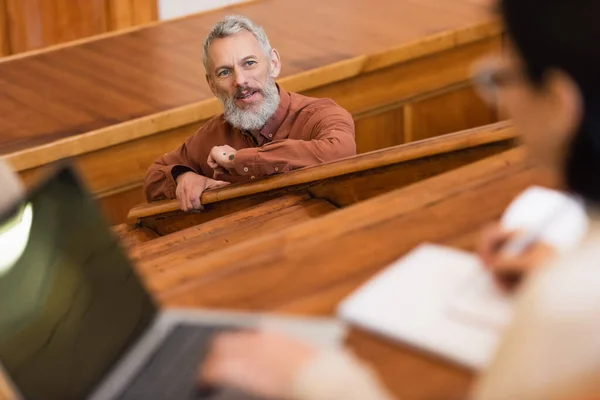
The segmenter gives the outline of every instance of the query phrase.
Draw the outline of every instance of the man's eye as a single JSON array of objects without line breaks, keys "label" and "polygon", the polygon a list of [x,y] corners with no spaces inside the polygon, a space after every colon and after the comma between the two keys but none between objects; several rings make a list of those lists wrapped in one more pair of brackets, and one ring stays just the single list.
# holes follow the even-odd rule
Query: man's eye
[{"label": "man's eye", "polygon": [[229,74],[229,71],[225,70],[221,70],[223,71],[218,72],[217,76],[219,77],[223,77]]},{"label": "man's eye", "polygon": [[251,66],[256,64],[256,61],[250,60],[245,63],[247,66]]}]

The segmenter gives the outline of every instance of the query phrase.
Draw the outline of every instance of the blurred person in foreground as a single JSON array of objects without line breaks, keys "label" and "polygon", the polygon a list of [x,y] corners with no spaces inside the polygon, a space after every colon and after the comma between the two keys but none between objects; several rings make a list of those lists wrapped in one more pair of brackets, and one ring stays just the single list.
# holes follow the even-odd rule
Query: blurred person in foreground
[{"label": "blurred person in foreground", "polygon": [[17,175],[4,161],[0,159],[0,188],[3,192],[0,196],[0,213],[6,212],[23,194],[24,190],[21,182]]},{"label": "blurred person in foreground", "polygon": [[[0,216],[5,217],[6,222],[0,224],[0,238],[10,235],[14,228],[19,222],[22,216],[22,212],[13,213],[11,209],[14,205],[24,194],[24,189],[18,175],[0,158],[0,188],[2,193],[0,196]],[[0,240],[0,277],[10,270],[19,256],[15,250],[13,242]],[[11,211],[12,215],[6,215]]]},{"label": "blurred person in foreground", "polygon": [[[585,199],[590,209],[590,224],[587,237],[574,252],[554,259],[546,268],[537,268],[518,293],[517,312],[492,364],[474,387],[472,399],[587,400],[600,399],[600,274],[600,213],[596,210],[600,199],[600,48],[600,25],[596,20],[600,12],[600,2],[596,0],[499,0],[499,7],[516,51],[481,71],[479,81],[485,81],[500,103],[510,114],[532,157],[561,176],[565,187]],[[199,369],[199,383],[214,385],[231,385],[268,398],[304,400],[380,400],[392,398],[373,373],[347,350],[321,352],[278,333],[228,333],[216,338],[206,362]]]}]

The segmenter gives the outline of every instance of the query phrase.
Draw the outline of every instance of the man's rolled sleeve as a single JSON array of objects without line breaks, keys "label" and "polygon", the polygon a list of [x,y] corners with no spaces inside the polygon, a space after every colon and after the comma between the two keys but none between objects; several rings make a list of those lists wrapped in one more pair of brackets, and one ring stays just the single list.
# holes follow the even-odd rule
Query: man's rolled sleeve
[{"label": "man's rolled sleeve", "polygon": [[167,199],[174,199],[176,196],[176,189],[177,185],[176,180],[177,176],[184,172],[190,171],[201,174],[201,169],[197,162],[189,154],[189,148],[192,147],[192,155],[198,146],[195,139],[196,134],[185,141],[180,147],[175,150],[165,154],[154,161],[152,165],[148,168],[144,184],[144,192],[148,201],[153,201]]},{"label": "man's rolled sleeve", "polygon": [[265,175],[261,168],[258,153],[259,148],[249,148],[247,149],[242,149],[237,151],[234,160],[234,168],[237,173],[242,176],[248,176],[253,177]]},{"label": "man's rolled sleeve", "polygon": [[287,172],[296,169],[335,160],[357,154],[354,136],[354,125],[351,115],[345,110],[338,106],[333,107],[329,106],[316,111],[306,124],[306,129],[310,129],[310,140],[288,139],[274,141],[259,148],[246,149],[238,151],[235,158],[235,169],[238,174],[257,178],[282,172]]}]

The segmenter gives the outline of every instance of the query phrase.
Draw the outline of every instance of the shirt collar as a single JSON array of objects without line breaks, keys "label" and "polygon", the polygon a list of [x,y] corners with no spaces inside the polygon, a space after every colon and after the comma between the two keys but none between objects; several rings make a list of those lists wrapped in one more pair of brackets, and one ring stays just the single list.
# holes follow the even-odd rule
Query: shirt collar
[{"label": "shirt collar", "polygon": [[277,109],[273,115],[259,132],[263,137],[269,141],[271,141],[275,135],[277,131],[283,123],[288,113],[290,106],[291,101],[290,96],[288,92],[280,88],[278,84],[276,84],[279,92],[280,101]]}]

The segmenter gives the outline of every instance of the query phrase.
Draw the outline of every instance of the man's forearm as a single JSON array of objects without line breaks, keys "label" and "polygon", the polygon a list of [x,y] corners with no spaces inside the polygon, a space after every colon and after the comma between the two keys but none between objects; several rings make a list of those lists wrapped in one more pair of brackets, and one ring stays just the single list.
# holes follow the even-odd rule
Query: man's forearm
[{"label": "man's forearm", "polygon": [[239,175],[260,177],[282,172],[288,172],[295,169],[319,164],[354,155],[356,154],[356,147],[353,137],[344,138],[334,137],[328,137],[321,139],[308,141],[288,139],[266,145],[260,148],[243,149],[236,152],[234,163],[235,170]]}]

